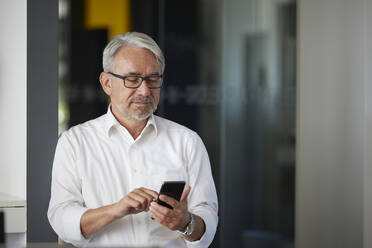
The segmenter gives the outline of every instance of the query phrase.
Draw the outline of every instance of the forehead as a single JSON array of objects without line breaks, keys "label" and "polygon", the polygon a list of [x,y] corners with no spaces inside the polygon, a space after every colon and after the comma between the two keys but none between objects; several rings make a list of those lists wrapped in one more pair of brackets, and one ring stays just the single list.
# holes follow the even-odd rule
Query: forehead
[{"label": "forehead", "polygon": [[137,72],[143,74],[149,74],[155,72],[161,72],[161,68],[160,64],[153,53],[147,49],[131,46],[124,46],[119,49],[114,58],[114,71],[118,73],[122,73]]}]

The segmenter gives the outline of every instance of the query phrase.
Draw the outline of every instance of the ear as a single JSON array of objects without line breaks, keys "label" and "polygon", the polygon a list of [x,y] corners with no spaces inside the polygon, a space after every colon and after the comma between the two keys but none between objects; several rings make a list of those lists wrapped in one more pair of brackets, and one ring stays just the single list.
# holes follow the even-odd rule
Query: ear
[{"label": "ear", "polygon": [[112,80],[109,74],[105,72],[101,72],[99,79],[101,85],[105,93],[109,96],[111,96],[112,92]]}]

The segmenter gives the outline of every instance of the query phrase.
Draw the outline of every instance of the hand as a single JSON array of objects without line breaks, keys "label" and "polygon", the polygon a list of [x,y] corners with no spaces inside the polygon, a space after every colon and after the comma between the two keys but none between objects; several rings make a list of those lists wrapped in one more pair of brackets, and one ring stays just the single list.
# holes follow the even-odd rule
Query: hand
[{"label": "hand", "polygon": [[155,202],[152,202],[150,208],[150,213],[151,217],[161,224],[167,227],[171,230],[175,230],[184,231],[186,227],[190,221],[190,214],[187,208],[187,197],[192,187],[188,186],[184,189],[182,196],[179,202],[173,198],[169,197],[165,195],[160,195],[159,198],[174,208],[170,209],[159,204]]},{"label": "hand", "polygon": [[129,193],[118,202],[114,205],[115,211],[115,216],[116,218],[120,218],[129,214],[135,214],[139,213],[143,211],[148,211],[151,203],[153,201],[158,198],[158,193],[152,190],[144,188],[137,188]]}]

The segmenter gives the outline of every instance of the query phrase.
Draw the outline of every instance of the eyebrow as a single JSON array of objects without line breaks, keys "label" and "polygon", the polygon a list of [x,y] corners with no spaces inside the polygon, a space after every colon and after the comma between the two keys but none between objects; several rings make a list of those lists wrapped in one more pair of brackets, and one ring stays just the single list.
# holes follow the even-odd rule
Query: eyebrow
[{"label": "eyebrow", "polygon": [[[141,76],[142,74],[138,72],[130,72],[128,73],[127,74],[127,75],[132,76]],[[158,72],[154,72],[152,73],[151,73],[147,76],[158,76],[161,74]]]},{"label": "eyebrow", "polygon": [[126,75],[137,76],[141,76],[141,73],[137,72],[130,72]]},{"label": "eyebrow", "polygon": [[154,72],[150,74],[148,75],[150,76],[159,76],[161,74],[158,72]]}]

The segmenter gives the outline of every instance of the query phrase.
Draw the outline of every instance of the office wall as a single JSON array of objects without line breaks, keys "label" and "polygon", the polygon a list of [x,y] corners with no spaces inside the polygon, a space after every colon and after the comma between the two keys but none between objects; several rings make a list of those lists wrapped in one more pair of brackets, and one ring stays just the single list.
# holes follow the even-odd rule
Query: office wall
[{"label": "office wall", "polygon": [[[370,247],[371,241],[366,237],[363,244],[363,232],[371,231],[370,222],[364,222],[363,217],[371,217],[371,201],[369,188],[372,162],[370,155],[371,147],[370,125],[371,121],[371,75],[368,71],[372,65],[371,60],[367,55],[367,51],[371,56],[371,33],[367,22],[372,13],[369,1],[359,0],[300,0],[298,9],[299,31],[298,49],[297,134],[296,215],[296,248],[317,247]],[[364,197],[370,199],[364,203]],[[365,8],[368,2],[369,9]]]},{"label": "office wall", "polygon": [[0,192],[7,193],[26,200],[26,98],[26,92],[27,88],[26,77],[26,33],[26,16],[27,0],[21,0],[17,1],[9,0],[0,0],[0,32],[1,36],[0,41],[0,138]]},{"label": "office wall", "polygon": [[365,118],[364,125],[364,135],[365,139],[364,148],[364,248],[372,247],[372,226],[372,177],[371,179],[372,171],[372,30],[370,26],[372,22],[372,1],[368,0],[364,0],[364,7],[363,5],[364,12],[363,16],[364,20],[363,24],[364,36],[363,44],[364,54],[364,86],[364,114]]},{"label": "office wall", "polygon": [[27,90],[27,199],[27,242],[56,242],[57,237],[49,224],[47,217],[47,210],[50,197],[51,172],[55,148],[58,136],[58,0],[31,0],[32,4],[28,4],[27,9],[27,81],[28,85]]}]

